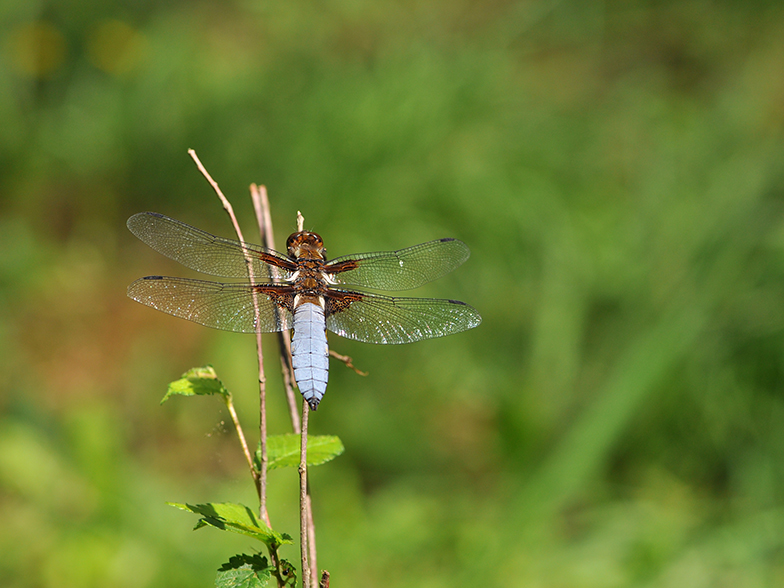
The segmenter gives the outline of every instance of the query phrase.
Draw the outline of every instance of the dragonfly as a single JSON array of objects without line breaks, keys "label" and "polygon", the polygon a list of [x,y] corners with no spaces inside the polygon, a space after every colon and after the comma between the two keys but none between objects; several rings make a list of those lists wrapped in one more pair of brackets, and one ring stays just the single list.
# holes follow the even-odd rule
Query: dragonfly
[{"label": "dragonfly", "polygon": [[193,270],[218,277],[244,278],[245,282],[224,283],[178,277],[148,276],[134,281],[128,288],[128,297],[154,309],[216,329],[246,333],[269,333],[293,329],[291,349],[294,378],[302,395],[312,410],[316,410],[327,389],[329,352],[326,330],[348,339],[377,344],[402,344],[454,334],[476,327],[481,323],[481,315],[471,306],[458,300],[385,296],[367,291],[401,291],[415,288],[451,272],[469,259],[469,248],[459,239],[443,238],[395,251],[352,254],[328,260],[322,238],[314,232],[300,231],[288,236],[285,254],[268,248],[215,235],[155,212],[141,212],[130,217],[126,225],[136,237],[158,252]]}]

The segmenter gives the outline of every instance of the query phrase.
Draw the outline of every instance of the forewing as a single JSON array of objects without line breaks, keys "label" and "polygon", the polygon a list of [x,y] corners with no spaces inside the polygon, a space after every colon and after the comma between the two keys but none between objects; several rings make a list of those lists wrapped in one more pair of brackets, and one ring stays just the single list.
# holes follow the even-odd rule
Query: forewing
[{"label": "forewing", "polygon": [[379,290],[395,291],[412,289],[438,278],[452,271],[466,261],[470,254],[469,248],[462,241],[455,239],[440,239],[392,252],[363,253],[340,257],[329,262],[326,269],[332,276],[336,284],[369,288]]},{"label": "forewing", "polygon": [[343,337],[369,343],[388,344],[398,344],[407,343],[454,334],[478,326],[481,322],[481,316],[474,308],[460,301],[439,299],[389,297],[346,291],[331,291],[327,301],[328,315],[326,321],[329,330]]},{"label": "forewing", "polygon": [[[290,312],[272,301],[271,295],[279,300],[286,295],[275,295],[286,286],[279,289],[274,285],[252,287],[246,284],[225,284],[207,281],[172,277],[150,276],[135,281],[128,288],[128,296],[136,301],[169,314],[192,321],[205,326],[223,330],[248,333],[257,332],[276,332],[291,328],[292,322]],[[254,309],[254,288],[257,288],[258,321]],[[266,290],[270,295],[263,293],[260,289]]]},{"label": "forewing", "polygon": [[285,267],[292,262],[280,253],[254,245],[216,236],[176,220],[154,212],[142,212],[134,215],[128,219],[127,226],[132,233],[145,243],[160,253],[194,270],[212,275],[236,278],[248,278],[246,256],[250,261],[254,280],[287,278],[292,272],[277,266]]}]

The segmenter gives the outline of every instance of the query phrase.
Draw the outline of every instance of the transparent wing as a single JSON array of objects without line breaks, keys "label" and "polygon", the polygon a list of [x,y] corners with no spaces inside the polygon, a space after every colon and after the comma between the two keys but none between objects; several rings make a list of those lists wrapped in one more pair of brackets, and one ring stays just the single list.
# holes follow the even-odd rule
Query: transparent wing
[{"label": "transparent wing", "polygon": [[[248,333],[259,332],[274,332],[290,329],[293,323],[291,314],[284,308],[275,303],[270,296],[275,296],[276,286],[272,285],[252,287],[246,284],[225,284],[213,282],[172,277],[150,276],[135,281],[128,288],[128,296],[136,301],[169,314],[192,321],[205,326],[223,330]],[[253,304],[253,294],[255,288],[259,314],[257,322]],[[269,295],[259,289],[269,291]]]},{"label": "transparent wing", "polygon": [[454,334],[478,326],[481,322],[481,316],[474,308],[460,301],[440,299],[412,298],[400,298],[363,294],[355,292],[342,292],[348,296],[333,303],[332,299],[327,299],[328,311],[332,306],[335,310],[328,314],[326,322],[329,330],[343,337],[369,343],[388,344],[398,344],[407,343]]},{"label": "transparent wing", "polygon": [[131,216],[127,222],[128,229],[142,241],[160,253],[194,270],[216,276],[239,278],[248,278],[246,255],[250,259],[254,279],[284,279],[291,275],[290,271],[284,268],[291,265],[291,261],[285,256],[275,251],[254,245],[216,236],[176,220],[154,212],[143,212]]},{"label": "transparent wing", "polygon": [[415,288],[440,277],[454,270],[468,259],[470,252],[466,244],[456,239],[440,239],[392,252],[386,252],[355,254],[336,258],[328,263],[326,270],[329,274],[331,269],[336,272],[332,276],[336,283],[350,286],[365,287],[378,290],[405,290]]}]

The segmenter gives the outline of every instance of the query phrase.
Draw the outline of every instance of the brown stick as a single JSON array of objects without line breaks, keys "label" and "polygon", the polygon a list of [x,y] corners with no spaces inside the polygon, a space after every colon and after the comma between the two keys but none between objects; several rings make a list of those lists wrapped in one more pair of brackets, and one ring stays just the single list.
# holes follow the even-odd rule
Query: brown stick
[{"label": "brown stick", "polygon": [[329,355],[334,358],[344,363],[347,367],[351,369],[356,373],[361,376],[366,376],[369,374],[360,370],[354,366],[352,357],[344,355],[339,354],[331,349],[329,351]]},{"label": "brown stick", "polygon": [[[300,430],[300,422],[296,398],[294,390],[293,367],[291,364],[290,335],[288,331],[280,331],[278,334],[281,359],[281,367],[283,375],[284,385],[293,431],[298,434]],[[275,244],[269,202],[265,186],[259,186],[251,184],[251,195],[263,244],[268,249],[275,249]]]},{"label": "brown stick", "polygon": [[308,546],[309,542],[308,515],[309,509],[307,487],[307,437],[309,406],[307,402],[303,400],[302,405],[302,423],[300,457],[300,463],[298,468],[300,479],[300,528],[301,550],[301,557],[303,588],[310,588],[312,581],[312,574],[309,564],[309,551]]},{"label": "brown stick", "polygon": [[[206,178],[221,201],[230,218],[239,240],[245,242],[242,233],[230,202],[223,194],[218,185],[206,170],[192,148],[188,152],[202,174]],[[232,407],[230,412],[239,436],[243,451],[247,460],[261,504],[265,505],[266,484],[262,484],[260,475],[254,468],[253,459],[248,447],[240,424]],[[260,337],[257,342],[260,371],[260,392],[263,398],[264,392],[263,360]],[[250,281],[254,280],[251,261],[246,255]],[[266,507],[262,506],[260,514],[269,526],[269,519],[266,512]],[[254,310],[258,321],[258,306],[256,296],[254,291]]]},{"label": "brown stick", "polygon": [[[303,400],[303,412],[301,438],[300,482],[301,486],[301,539],[303,563],[303,579],[308,578],[308,586],[315,586],[317,581],[316,575],[317,571],[316,559],[317,555],[315,536],[315,528],[312,510],[312,503],[307,476],[307,416],[309,412],[308,403]],[[304,229],[304,218],[300,211],[297,211],[297,231],[301,233]]]}]

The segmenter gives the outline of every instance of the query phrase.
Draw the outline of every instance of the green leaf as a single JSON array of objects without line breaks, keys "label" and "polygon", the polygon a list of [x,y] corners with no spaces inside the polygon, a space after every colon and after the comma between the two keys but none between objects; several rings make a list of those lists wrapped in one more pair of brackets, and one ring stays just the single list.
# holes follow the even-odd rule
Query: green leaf
[{"label": "green leaf", "polygon": [[214,368],[210,365],[202,367],[193,368],[183,374],[181,378],[170,383],[166,394],[162,400],[161,404],[165,402],[171,395],[182,395],[187,396],[220,394],[226,398],[231,397],[230,392],[226,389],[218,378]]},{"label": "green leaf", "polygon": [[218,571],[215,582],[215,588],[259,588],[266,586],[275,568],[269,566],[267,559],[259,554],[251,555],[243,554],[231,557],[229,561],[221,566]]},{"label": "green leaf", "polygon": [[169,502],[168,505],[203,516],[197,523],[193,530],[209,525],[216,528],[250,536],[260,540],[271,549],[276,549],[279,545],[292,542],[291,536],[287,534],[280,534],[269,528],[264,522],[260,521],[249,507],[240,504],[230,503],[213,503],[193,505]]},{"label": "green leaf", "polygon": [[[298,467],[300,459],[300,435],[296,434],[271,435],[267,438],[268,470],[284,467]],[[343,453],[345,449],[339,437],[335,436],[324,435],[322,436],[308,436],[307,449],[307,466],[314,466],[320,465],[329,461]],[[260,469],[260,460],[261,456],[259,447],[256,452],[256,467]]]},{"label": "green leaf", "polygon": [[295,587],[297,578],[296,569],[289,561],[284,559],[279,561],[279,576],[281,580],[283,580],[285,586]]}]

